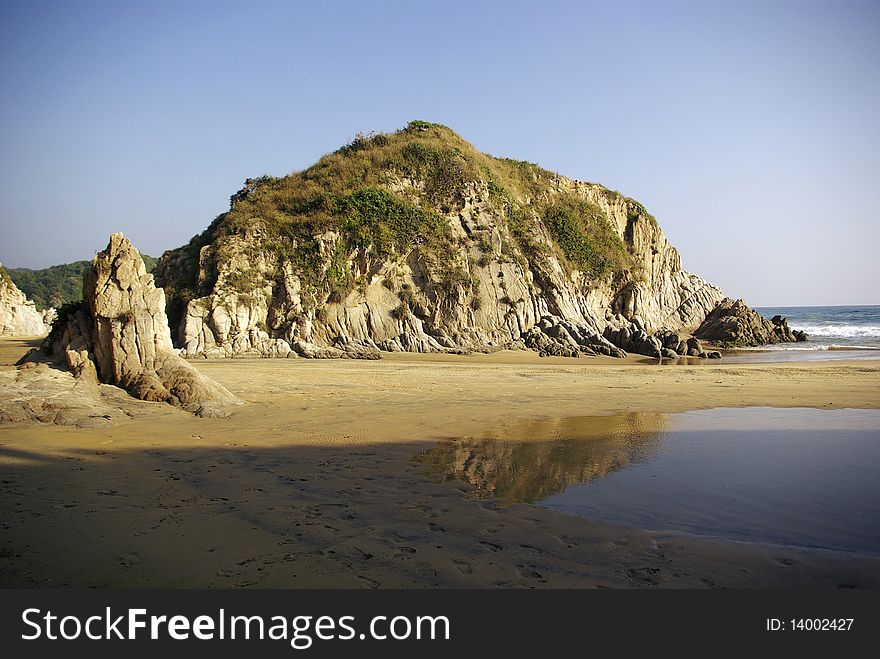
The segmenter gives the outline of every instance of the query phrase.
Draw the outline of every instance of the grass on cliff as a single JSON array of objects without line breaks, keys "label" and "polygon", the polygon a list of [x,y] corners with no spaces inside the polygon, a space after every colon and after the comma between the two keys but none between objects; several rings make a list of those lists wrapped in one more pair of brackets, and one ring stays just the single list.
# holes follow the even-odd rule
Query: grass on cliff
[{"label": "grass on cliff", "polygon": [[483,170],[489,168],[511,188],[518,188],[531,178],[512,162],[500,161],[480,153],[470,144],[444,126],[417,121],[392,134],[358,135],[353,141],[334,152],[324,156],[313,166],[282,178],[266,176],[248,181],[245,187],[232,198],[229,220],[234,222],[237,217],[258,217],[268,221],[287,221],[304,209],[311,209],[325,197],[349,195],[363,188],[386,187],[392,180],[407,179],[416,184],[416,189],[397,191],[413,201],[423,202],[445,212],[454,209],[468,186],[483,180]]},{"label": "grass on cliff", "polygon": [[0,266],[0,279],[8,285],[14,285],[14,283],[5,267]]},{"label": "grass on cliff", "polygon": [[543,214],[544,222],[569,263],[592,278],[599,278],[630,267],[631,259],[622,240],[611,226],[605,214],[597,205],[573,195],[560,195],[545,207]]},{"label": "grass on cliff", "polygon": [[305,216],[317,228],[332,225],[335,214],[327,199],[339,199],[366,189],[387,188],[394,182],[407,179],[412,185],[392,192],[397,196],[427,210],[445,213],[453,211],[462,203],[468,188],[489,181],[496,187],[505,190],[515,203],[526,204],[546,193],[549,184],[557,175],[533,164],[515,160],[494,158],[481,153],[451,130],[441,125],[414,120],[406,128],[391,134],[358,135],[351,143],[323,157],[314,166],[282,178],[266,176],[246,181],[246,186],[231,198],[231,208],[224,222],[228,227],[244,227],[255,218],[267,224],[285,225]]}]

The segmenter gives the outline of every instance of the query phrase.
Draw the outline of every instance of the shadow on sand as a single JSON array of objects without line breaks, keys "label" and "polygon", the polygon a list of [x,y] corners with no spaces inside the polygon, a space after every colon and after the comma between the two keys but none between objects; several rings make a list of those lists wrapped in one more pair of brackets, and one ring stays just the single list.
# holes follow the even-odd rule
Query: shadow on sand
[{"label": "shadow on sand", "polygon": [[505,429],[506,437],[547,437],[545,441],[516,446],[488,436],[446,444],[426,453],[426,443],[360,445],[247,447],[204,445],[175,448],[85,450],[73,447],[53,456],[7,441],[0,445],[0,587],[629,587],[838,586],[880,585],[880,560],[704,539],[683,535],[659,534],[578,519],[525,504],[497,505],[500,501],[531,500],[613,470],[654,450],[663,415],[625,415],[585,420],[557,420]]}]

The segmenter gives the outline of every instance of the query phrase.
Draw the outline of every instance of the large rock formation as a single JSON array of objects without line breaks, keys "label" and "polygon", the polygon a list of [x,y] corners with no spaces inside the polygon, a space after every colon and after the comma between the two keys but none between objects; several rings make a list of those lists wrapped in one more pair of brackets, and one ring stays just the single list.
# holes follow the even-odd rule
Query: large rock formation
[{"label": "large rock formation", "polygon": [[694,335],[702,339],[715,343],[734,346],[748,346],[803,341],[807,339],[807,335],[801,331],[791,329],[784,317],[778,315],[768,320],[752,309],[742,300],[735,301],[726,297],[714,310],[709,313]]},{"label": "large rock formation", "polygon": [[641,204],[603,186],[569,179],[531,164],[486,156],[444,126],[415,121],[399,132],[359,138],[306,170],[283,178],[264,177],[251,181],[231,199],[230,209],[184,247],[164,253],[155,271],[157,281],[170,294],[169,314],[176,343],[186,356],[376,356],[378,350],[427,352],[496,350],[502,348],[530,348],[549,355],[621,354],[627,350],[657,357],[682,354],[678,349],[724,297],[718,288],[682,268],[679,255]]},{"label": "large rock formation", "polygon": [[0,336],[44,336],[48,331],[48,324],[53,319],[54,310],[43,312],[38,311],[36,307],[14,283],[4,268],[0,264]]},{"label": "large rock formation", "polygon": [[149,401],[164,401],[202,416],[224,416],[241,401],[220,385],[204,376],[177,355],[173,348],[165,311],[164,290],[155,287],[152,275],[147,274],[139,253],[122,233],[114,233],[105,250],[96,255],[84,277],[83,293],[84,303],[65,306],[46,343],[46,350],[58,359],[62,359],[77,378],[111,384],[124,388],[137,398]]}]

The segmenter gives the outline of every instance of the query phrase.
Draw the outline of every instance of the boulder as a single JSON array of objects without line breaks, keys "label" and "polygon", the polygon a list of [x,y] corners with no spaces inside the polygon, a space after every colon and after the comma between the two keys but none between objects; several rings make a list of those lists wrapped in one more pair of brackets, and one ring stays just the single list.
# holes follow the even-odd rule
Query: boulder
[{"label": "boulder", "polygon": [[657,358],[662,357],[663,341],[659,337],[650,335],[636,323],[625,323],[617,327],[610,323],[605,329],[604,338],[624,351],[631,352]]},{"label": "boulder", "polygon": [[687,350],[687,354],[691,356],[699,356],[703,351],[702,345],[699,340],[695,337],[689,337],[686,342]]},{"label": "boulder", "polygon": [[660,342],[663,347],[675,351],[681,341],[681,339],[678,333],[668,329],[658,330],[654,335]]},{"label": "boulder", "polygon": [[713,311],[708,314],[698,329],[694,332],[695,336],[713,343],[719,343],[737,346],[755,346],[785,342],[793,342],[807,340],[807,335],[803,332],[791,330],[785,318],[779,314],[768,320],[752,309],[742,300],[733,301],[729,298],[724,298]]},{"label": "boulder", "polygon": [[341,358],[373,360],[377,360],[381,358],[380,350],[376,344],[369,339],[361,340],[354,340],[343,334],[338,337],[334,343],[334,347],[342,351]]},{"label": "boulder", "polygon": [[573,323],[552,315],[548,315],[541,318],[537,325],[523,333],[520,340],[524,346],[537,352],[543,357],[548,356],[578,357],[603,355],[620,358],[625,357],[626,353],[600,334],[593,327]]},{"label": "boulder", "polygon": [[297,341],[292,344],[293,351],[301,357],[309,359],[322,359],[341,358],[343,351],[334,347],[321,347],[311,343],[303,341]]}]

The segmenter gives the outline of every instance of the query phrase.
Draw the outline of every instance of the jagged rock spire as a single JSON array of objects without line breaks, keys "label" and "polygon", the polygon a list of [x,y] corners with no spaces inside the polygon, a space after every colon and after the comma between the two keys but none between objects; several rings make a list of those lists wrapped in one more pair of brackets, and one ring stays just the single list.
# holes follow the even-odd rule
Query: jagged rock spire
[{"label": "jagged rock spire", "polygon": [[83,294],[85,305],[62,319],[49,338],[49,348],[54,355],[64,356],[67,364],[78,378],[96,378],[103,383],[121,386],[139,399],[154,401],[163,401],[203,416],[222,416],[228,414],[230,407],[242,402],[222,386],[201,374],[173,351],[165,309],[164,290],[155,286],[152,275],[147,273],[139,252],[122,233],[113,233],[106,249],[96,255],[84,277]]}]

